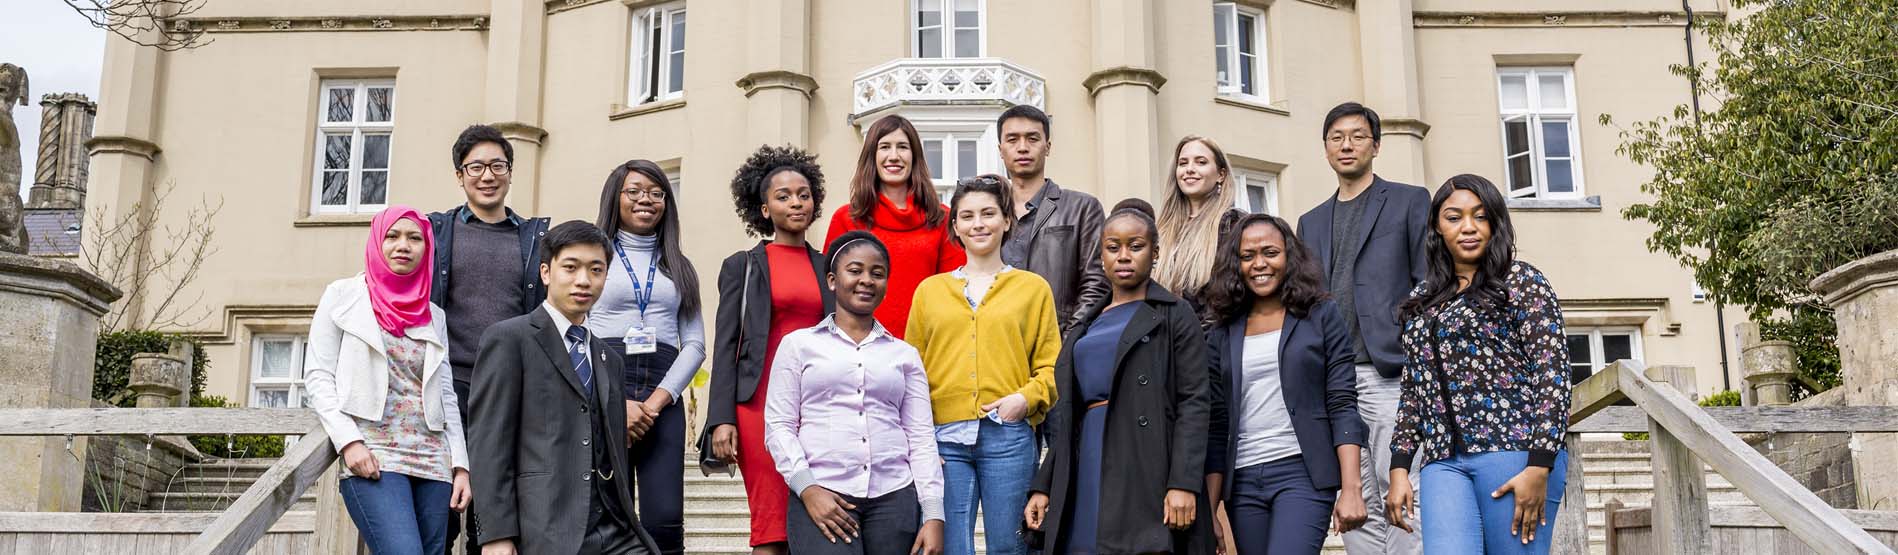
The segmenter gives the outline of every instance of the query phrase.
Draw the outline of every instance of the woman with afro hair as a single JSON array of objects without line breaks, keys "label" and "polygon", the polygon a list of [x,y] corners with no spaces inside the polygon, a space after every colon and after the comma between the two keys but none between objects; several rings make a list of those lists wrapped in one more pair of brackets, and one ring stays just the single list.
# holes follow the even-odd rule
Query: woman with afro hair
[{"label": "woman with afro hair", "polygon": [[726,464],[736,463],[743,476],[751,518],[750,542],[754,555],[780,555],[787,552],[786,531],[789,490],[766,447],[764,418],[769,369],[781,338],[792,331],[817,325],[834,309],[834,296],[826,284],[824,256],[805,240],[824,199],[824,177],[813,155],[792,146],[764,146],[752,154],[736,173],[730,184],[735,210],[749,234],[764,238],[755,247],[729,255],[720,266],[710,389],[710,404],[701,447]]}]

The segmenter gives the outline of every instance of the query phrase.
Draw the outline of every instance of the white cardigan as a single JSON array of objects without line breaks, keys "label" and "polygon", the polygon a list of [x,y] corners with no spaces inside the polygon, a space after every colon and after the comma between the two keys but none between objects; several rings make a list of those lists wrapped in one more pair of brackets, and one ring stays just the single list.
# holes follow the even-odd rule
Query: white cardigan
[{"label": "white cardigan", "polygon": [[[353,417],[376,422],[383,417],[388,388],[389,366],[381,328],[375,318],[363,274],[334,281],[326,289],[314,313],[306,350],[305,385],[314,409],[339,453],[345,446],[364,439]],[[453,388],[447,356],[445,318],[440,307],[430,304],[431,322],[407,330],[407,336],[425,346],[422,382],[425,418],[430,431],[446,431],[453,468],[470,468],[457,396]]]}]

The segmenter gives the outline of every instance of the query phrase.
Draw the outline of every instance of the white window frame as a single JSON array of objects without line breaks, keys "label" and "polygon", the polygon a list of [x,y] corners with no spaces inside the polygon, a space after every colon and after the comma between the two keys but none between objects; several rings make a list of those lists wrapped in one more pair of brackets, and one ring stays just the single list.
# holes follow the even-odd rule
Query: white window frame
[{"label": "white window frame", "polygon": [[[1584,198],[1586,190],[1583,175],[1577,103],[1573,68],[1568,66],[1499,68],[1495,85],[1498,97],[1499,133],[1503,154],[1503,172],[1506,192],[1510,198],[1570,199]],[[1543,131],[1543,122],[1567,121],[1572,192],[1552,192],[1548,190],[1547,157]],[[1562,76],[1565,107],[1541,108],[1541,77],[1550,75]],[[1509,153],[1508,124],[1516,120],[1524,121],[1527,127],[1529,152],[1513,156]],[[1525,84],[1524,106],[1516,109],[1505,107],[1503,81],[1507,77],[1521,77]],[[1509,165],[1511,159],[1524,155],[1530,158],[1533,187],[1518,186]]]},{"label": "white window frame", "polygon": [[[683,45],[677,51],[669,50],[673,40],[674,18],[683,16],[687,9],[682,1],[632,10],[630,17],[628,81],[627,105],[634,106],[680,98],[684,94],[685,78],[683,67],[677,83],[670,83],[673,54],[678,54],[683,62],[687,52]],[[656,23],[661,52],[654,54],[652,40]]]},{"label": "white window frame", "polygon": [[[257,334],[252,337],[249,375],[250,379],[249,396],[245,406],[258,407],[261,390],[288,390],[289,408],[305,408],[305,380],[303,375],[307,337],[302,335],[282,334]],[[264,344],[268,342],[281,342],[288,341],[292,343],[291,367],[292,377],[286,378],[269,378],[262,376]]]},{"label": "white window frame", "polygon": [[1271,172],[1232,167],[1230,181],[1232,186],[1236,187],[1235,208],[1251,213],[1255,212],[1250,203],[1250,189],[1255,188],[1263,189],[1264,213],[1275,216],[1279,214],[1278,197],[1278,175]]},{"label": "white window frame", "polygon": [[[1214,25],[1224,25],[1229,44],[1219,45],[1216,32],[1214,36],[1215,57],[1223,57],[1231,74],[1222,79],[1217,73],[1217,58],[1215,65],[1215,82],[1217,93],[1223,96],[1235,97],[1262,103],[1269,101],[1269,81],[1267,73],[1266,30],[1265,13],[1261,10],[1231,2],[1214,3]],[[1251,91],[1246,90],[1241,80],[1243,64],[1251,66],[1254,83]],[[1240,50],[1238,39],[1242,32],[1250,37],[1254,52],[1248,54]],[[1241,23],[1242,17],[1251,17],[1252,23],[1249,29]],[[1226,14],[1221,22],[1222,12]],[[1250,62],[1245,61],[1250,55]]]},{"label": "white window frame", "polygon": [[[942,178],[930,177],[940,199],[947,204],[957,182],[961,179],[994,172],[991,168],[995,166],[985,153],[996,153],[996,147],[990,137],[992,133],[973,130],[919,130],[919,135],[924,144],[914,149],[914,155],[926,157],[928,143],[940,141],[943,146],[941,167],[931,166],[932,173],[942,174]],[[975,170],[972,175],[960,175],[961,156],[957,148],[962,141],[974,142]]]},{"label": "white window frame", "polygon": [[[316,108],[316,128],[314,132],[314,154],[311,179],[310,212],[317,215],[346,214],[371,214],[386,207],[395,185],[393,172],[395,147],[393,143],[396,97],[398,93],[394,79],[334,79],[320,81]],[[348,133],[351,138],[345,205],[327,205],[323,203],[323,193],[326,157],[326,134]],[[381,170],[389,177],[385,183],[383,204],[362,204],[362,181],[365,135],[388,135],[390,144],[389,167]],[[390,120],[386,122],[366,122],[369,88],[391,88],[390,109]],[[330,91],[337,89],[353,89],[351,122],[329,122],[328,115]]]},{"label": "white window frame", "polygon": [[[940,0],[939,25],[935,27],[939,32],[938,46],[942,55],[933,59],[957,59],[954,48],[956,29],[954,18],[956,0]],[[906,16],[911,46],[911,57],[924,59],[921,34],[924,29],[918,16],[921,11],[922,0],[909,0]],[[987,53],[987,0],[975,0],[977,7],[977,44],[975,58],[985,57]]]},{"label": "white window frame", "polygon": [[1585,335],[1589,337],[1590,359],[1590,374],[1598,373],[1605,367],[1615,361],[1604,360],[1605,356],[1603,336],[1608,335],[1624,335],[1630,337],[1630,357],[1639,363],[1645,359],[1642,331],[1639,327],[1607,326],[1603,327],[1576,327],[1565,330],[1564,342],[1568,336],[1580,336]]}]

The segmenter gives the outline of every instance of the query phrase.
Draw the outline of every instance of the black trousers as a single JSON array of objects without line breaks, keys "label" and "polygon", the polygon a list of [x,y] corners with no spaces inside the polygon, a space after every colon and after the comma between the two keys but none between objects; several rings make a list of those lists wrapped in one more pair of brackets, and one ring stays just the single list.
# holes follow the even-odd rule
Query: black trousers
[{"label": "black trousers", "polygon": [[615,516],[608,510],[604,497],[603,486],[612,482],[596,481],[594,487],[590,488],[591,492],[585,537],[579,551],[579,555],[657,555],[642,542],[638,531],[625,524],[619,517]]},{"label": "black trousers", "polygon": [[789,501],[787,533],[790,553],[801,555],[908,555],[919,531],[921,514],[917,492],[913,484],[902,489],[876,498],[866,499],[840,494],[843,499],[857,508],[847,511],[858,521],[861,536],[848,543],[841,541],[832,543],[815,524],[800,498],[794,493]]},{"label": "black trousers", "polygon": [[[686,419],[683,406],[676,402],[662,410],[646,435],[628,447],[635,501],[641,525],[654,540],[663,555],[680,555],[684,553],[684,464]],[[673,346],[661,343],[653,354],[625,355],[622,338],[609,338],[605,341],[622,359],[628,400],[643,401],[651,395],[679,355]]]},{"label": "black trousers", "polygon": [[[447,539],[444,544],[452,553],[452,547],[463,530],[462,519],[466,518],[468,523],[476,523],[475,510],[471,497],[467,510],[457,515],[450,515],[447,528]],[[458,380],[453,380],[453,388],[458,398],[460,415],[464,424],[468,421],[468,401],[470,397],[471,383]],[[480,544],[476,537],[477,530],[470,524],[465,545],[465,552],[470,555],[478,555],[480,551]]]}]

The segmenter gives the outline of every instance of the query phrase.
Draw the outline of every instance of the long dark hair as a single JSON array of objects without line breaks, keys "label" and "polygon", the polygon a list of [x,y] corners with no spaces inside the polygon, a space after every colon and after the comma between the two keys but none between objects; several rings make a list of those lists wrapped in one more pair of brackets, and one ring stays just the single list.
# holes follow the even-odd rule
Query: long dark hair
[{"label": "long dark hair", "polygon": [[1400,306],[1398,313],[1400,323],[1410,320],[1429,309],[1452,299],[1459,294],[1455,262],[1437,225],[1443,205],[1458,190],[1469,191],[1479,199],[1490,227],[1491,235],[1467,289],[1480,308],[1499,309],[1507,305],[1508,297],[1504,282],[1515,259],[1515,238],[1505,199],[1494,185],[1485,178],[1471,174],[1462,174],[1450,178],[1434,194],[1423,240],[1425,251],[1426,277],[1420,293],[1411,297]]},{"label": "long dark hair", "polygon": [[620,229],[619,204],[622,198],[621,191],[627,176],[632,172],[637,172],[656,184],[665,193],[666,207],[661,213],[657,232],[658,269],[673,281],[681,300],[680,313],[688,313],[698,309],[700,301],[698,277],[692,264],[683,254],[679,243],[681,234],[677,207],[674,203],[676,198],[672,184],[658,165],[648,160],[641,159],[627,161],[614,168],[605,180],[596,225],[610,237],[615,237]]},{"label": "long dark hair", "polygon": [[875,121],[870,127],[863,142],[855,172],[850,185],[849,218],[866,226],[874,226],[873,213],[878,203],[880,181],[877,158],[877,144],[883,136],[901,130],[910,143],[912,152],[908,182],[912,204],[920,207],[924,212],[926,226],[932,228],[942,225],[946,217],[946,212],[934,188],[920,135],[911,122],[899,115],[889,115]]},{"label": "long dark hair", "polygon": [[1258,298],[1247,284],[1240,255],[1241,239],[1246,229],[1259,225],[1270,225],[1280,233],[1285,245],[1286,262],[1276,294],[1289,314],[1302,318],[1308,316],[1314,306],[1329,298],[1321,268],[1307,246],[1297,238],[1291,225],[1281,218],[1261,212],[1240,217],[1220,240],[1211,275],[1202,293],[1206,303],[1202,317],[1203,325],[1209,328],[1236,318],[1244,318]]}]

